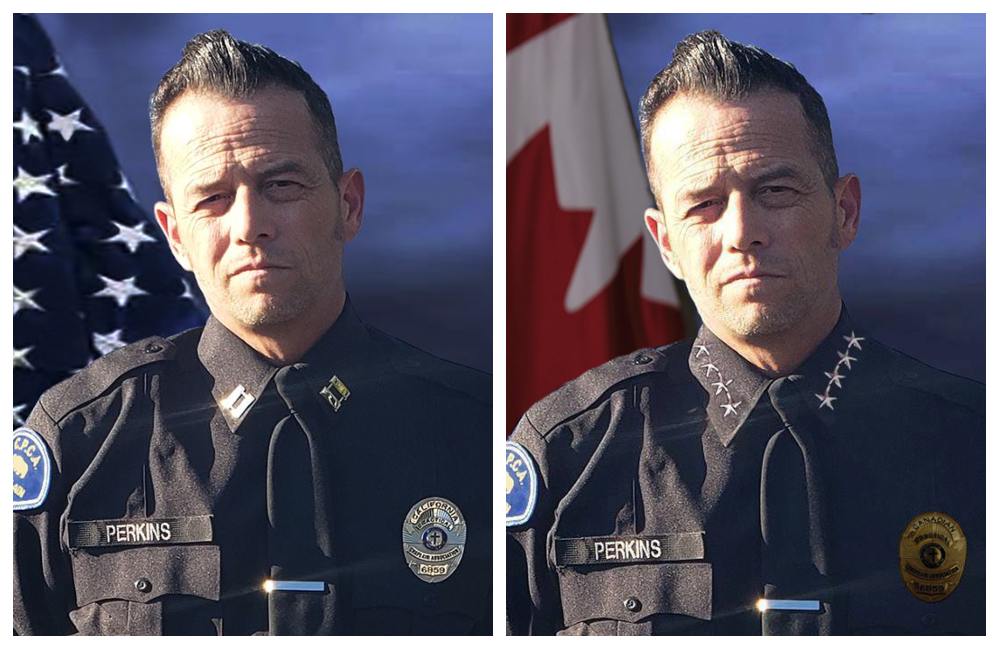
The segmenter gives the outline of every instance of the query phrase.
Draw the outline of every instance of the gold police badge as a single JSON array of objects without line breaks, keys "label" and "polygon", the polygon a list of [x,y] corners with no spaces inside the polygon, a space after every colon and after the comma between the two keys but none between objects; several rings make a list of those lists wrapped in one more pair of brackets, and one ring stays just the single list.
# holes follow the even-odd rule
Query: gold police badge
[{"label": "gold police badge", "polygon": [[419,579],[431,583],[441,582],[453,574],[463,557],[467,531],[465,518],[457,506],[449,500],[439,497],[429,497],[420,501],[412,507],[404,519],[402,531],[403,553],[408,566]]},{"label": "gold police badge", "polygon": [[939,512],[927,512],[917,516],[908,523],[901,536],[899,548],[900,571],[903,582],[910,593],[922,601],[931,603],[943,600],[955,590],[963,574],[967,552],[966,538],[959,524],[949,515]]}]

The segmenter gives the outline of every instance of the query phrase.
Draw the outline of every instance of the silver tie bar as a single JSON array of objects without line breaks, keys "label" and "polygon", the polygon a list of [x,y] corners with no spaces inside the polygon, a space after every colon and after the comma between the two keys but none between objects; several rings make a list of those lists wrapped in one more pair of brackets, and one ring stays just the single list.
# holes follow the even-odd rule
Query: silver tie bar
[{"label": "silver tie bar", "polygon": [[321,581],[295,581],[273,580],[266,580],[263,585],[264,591],[268,593],[276,591],[324,592],[326,589],[326,583]]},{"label": "silver tie bar", "polygon": [[819,612],[821,609],[821,603],[817,600],[800,600],[778,599],[761,599],[757,601],[757,609],[762,612],[771,610],[782,611],[804,611]]}]

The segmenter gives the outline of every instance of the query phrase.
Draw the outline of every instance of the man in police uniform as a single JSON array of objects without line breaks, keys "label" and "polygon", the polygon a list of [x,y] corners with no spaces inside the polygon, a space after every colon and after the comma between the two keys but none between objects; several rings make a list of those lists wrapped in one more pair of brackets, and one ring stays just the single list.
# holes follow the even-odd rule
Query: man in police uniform
[{"label": "man in police uniform", "polygon": [[513,634],[708,634],[985,633],[985,393],[982,385],[926,366],[873,340],[848,314],[838,293],[837,258],[856,236],[860,209],[859,179],[839,175],[826,109],[820,96],[793,67],[760,50],[705,31],[680,42],[671,63],[654,78],[640,105],[644,154],[657,208],[646,210],[645,222],[671,272],[686,283],[704,324],[693,341],[633,353],[590,371],[536,404],[523,417],[507,446],[508,626]]},{"label": "man in police uniform", "polygon": [[107,355],[43,396],[26,424],[14,433],[14,627],[19,634],[153,634],[489,633],[490,628],[489,377],[437,359],[362,323],[347,298],[341,267],[343,248],[361,226],[364,188],[359,170],[343,171],[332,111],[326,95],[301,68],[264,47],[235,40],[224,32],[209,32],[190,40],[181,59],[164,77],[150,101],[153,143],[166,200],[156,205],[156,216],[180,265],[194,272],[213,314],[204,328],[166,339],[150,338]]}]

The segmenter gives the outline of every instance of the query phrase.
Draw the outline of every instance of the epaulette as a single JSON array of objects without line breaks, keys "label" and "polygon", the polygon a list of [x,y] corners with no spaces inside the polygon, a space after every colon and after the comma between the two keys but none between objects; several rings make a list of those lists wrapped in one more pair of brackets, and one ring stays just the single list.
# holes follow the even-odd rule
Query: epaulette
[{"label": "epaulette", "polygon": [[672,372],[677,363],[684,362],[684,371],[688,370],[686,364],[692,341],[686,340],[658,348],[641,349],[616,358],[586,372],[575,379],[568,382],[532,406],[525,416],[543,437],[560,424],[588,409],[608,393],[637,378],[651,373]]},{"label": "epaulette", "polygon": [[394,368],[400,373],[432,382],[487,404],[492,402],[492,379],[490,374],[456,363],[438,357],[369,325],[368,329],[373,339],[380,343],[385,350]]},{"label": "epaulette", "polygon": [[977,381],[938,369],[897,350],[888,348],[895,359],[891,376],[898,385],[934,395],[945,400],[962,406],[985,416],[985,385]]},{"label": "epaulette", "polygon": [[175,354],[175,345],[167,339],[157,336],[153,336],[135,342],[104,355],[74,375],[46,391],[41,398],[42,405],[54,421],[58,422],[69,413],[104,393],[120,378],[130,372],[145,365],[173,359]]}]

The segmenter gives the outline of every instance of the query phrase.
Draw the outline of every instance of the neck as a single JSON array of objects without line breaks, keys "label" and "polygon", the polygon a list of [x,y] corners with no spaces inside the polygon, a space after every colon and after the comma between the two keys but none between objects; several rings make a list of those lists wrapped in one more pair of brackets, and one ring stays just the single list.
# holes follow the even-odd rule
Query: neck
[{"label": "neck", "polygon": [[745,359],[771,377],[777,377],[790,374],[800,366],[829,334],[836,325],[840,316],[841,303],[839,295],[836,300],[796,324],[794,329],[770,334],[751,337],[736,336],[724,328],[712,329],[718,338]]},{"label": "neck", "polygon": [[223,325],[273,364],[284,366],[298,362],[335,322],[342,312],[346,301],[346,294],[342,287],[333,295],[297,317],[285,322],[269,325],[251,327],[229,319],[218,318]]}]

